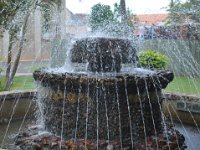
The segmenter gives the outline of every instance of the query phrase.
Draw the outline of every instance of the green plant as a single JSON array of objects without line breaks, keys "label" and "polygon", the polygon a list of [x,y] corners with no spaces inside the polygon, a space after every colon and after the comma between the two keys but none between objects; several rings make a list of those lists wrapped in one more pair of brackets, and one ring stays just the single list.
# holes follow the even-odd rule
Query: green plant
[{"label": "green plant", "polygon": [[98,29],[103,27],[107,24],[109,24],[109,22],[112,22],[114,18],[114,15],[112,11],[110,6],[108,5],[106,5],[98,3],[99,4],[94,5],[92,8],[91,14],[90,17],[90,25],[92,29],[92,31],[98,30]]},{"label": "green plant", "polygon": [[139,62],[141,66],[141,67],[150,68],[155,68],[159,69],[166,68],[166,67],[168,63],[168,57],[164,55],[154,51],[155,50],[142,50],[144,51],[140,51],[139,54]]}]

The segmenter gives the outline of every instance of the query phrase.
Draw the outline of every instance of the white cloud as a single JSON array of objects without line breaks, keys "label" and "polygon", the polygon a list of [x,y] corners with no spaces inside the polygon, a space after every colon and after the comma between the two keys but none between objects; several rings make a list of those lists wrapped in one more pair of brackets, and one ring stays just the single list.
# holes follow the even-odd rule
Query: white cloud
[{"label": "white cloud", "polygon": [[[167,12],[163,9],[160,8],[167,7],[170,1],[171,0],[126,0],[126,6],[130,8],[131,9],[133,13],[158,13]],[[68,9],[74,13],[90,13],[91,9],[92,6],[98,3],[100,3],[104,4],[109,5],[112,7],[113,7],[113,4],[117,2],[118,4],[119,2],[119,0],[81,0],[81,3],[80,0],[66,0],[66,6]]]}]

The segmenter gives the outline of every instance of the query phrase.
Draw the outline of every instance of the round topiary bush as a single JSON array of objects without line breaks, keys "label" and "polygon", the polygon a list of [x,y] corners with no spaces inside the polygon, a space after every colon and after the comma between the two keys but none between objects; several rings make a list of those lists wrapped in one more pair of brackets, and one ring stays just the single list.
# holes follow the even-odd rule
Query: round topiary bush
[{"label": "round topiary bush", "polygon": [[154,51],[155,50],[143,50],[139,52],[139,63],[141,67],[150,68],[154,68],[161,69],[166,68],[166,67],[168,64],[168,57],[164,55]]}]

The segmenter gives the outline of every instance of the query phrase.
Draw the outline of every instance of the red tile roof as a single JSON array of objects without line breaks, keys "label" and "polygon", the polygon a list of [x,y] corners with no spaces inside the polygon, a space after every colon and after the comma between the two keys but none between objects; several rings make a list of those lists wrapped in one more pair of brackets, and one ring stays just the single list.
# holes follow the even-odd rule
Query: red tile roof
[{"label": "red tile roof", "polygon": [[140,15],[136,15],[136,18],[139,20],[135,20],[136,24],[145,26],[158,25],[161,23],[167,22],[166,21],[166,20],[168,16],[168,14],[138,14]]}]

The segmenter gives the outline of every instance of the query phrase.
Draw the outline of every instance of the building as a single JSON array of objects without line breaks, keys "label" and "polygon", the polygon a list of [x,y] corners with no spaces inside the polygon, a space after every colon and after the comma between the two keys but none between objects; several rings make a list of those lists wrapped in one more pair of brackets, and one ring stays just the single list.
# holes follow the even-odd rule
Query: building
[{"label": "building", "polygon": [[137,25],[140,26],[153,26],[151,25],[157,26],[161,26],[165,24],[167,20],[168,14],[138,14],[137,16],[136,14],[136,19],[132,21]]},{"label": "building", "polygon": [[67,8],[66,11],[66,33],[69,34],[75,35],[87,33],[89,30],[90,32],[89,23],[89,15],[85,14],[74,14],[70,11]]},{"label": "building", "polygon": [[134,17],[132,21],[137,28],[136,29],[134,32],[135,37],[136,36],[141,37],[143,38],[145,33],[147,32],[151,32],[151,34],[155,34],[153,33],[156,28],[162,26],[164,26],[167,21],[168,15],[169,14],[138,14],[135,16]]}]

